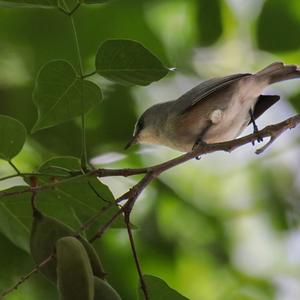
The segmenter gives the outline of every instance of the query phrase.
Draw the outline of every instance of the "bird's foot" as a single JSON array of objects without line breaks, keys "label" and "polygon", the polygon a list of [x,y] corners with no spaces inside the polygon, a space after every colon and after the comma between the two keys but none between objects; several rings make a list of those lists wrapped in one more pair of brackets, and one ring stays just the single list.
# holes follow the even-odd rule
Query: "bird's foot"
[{"label": "bird's foot", "polygon": [[[259,135],[258,134],[256,140],[252,140],[252,144],[253,146],[255,145],[255,141],[259,142],[257,143],[263,142],[263,137],[262,137]],[[258,128],[256,124],[254,124],[254,129],[253,133],[256,134],[259,132]]]},{"label": "bird's foot", "polygon": [[[192,148],[192,152],[193,151],[199,147],[202,147],[207,145],[208,144],[201,139],[198,139],[195,143]],[[198,156],[194,158],[197,160],[200,160],[201,158],[202,157]]]}]

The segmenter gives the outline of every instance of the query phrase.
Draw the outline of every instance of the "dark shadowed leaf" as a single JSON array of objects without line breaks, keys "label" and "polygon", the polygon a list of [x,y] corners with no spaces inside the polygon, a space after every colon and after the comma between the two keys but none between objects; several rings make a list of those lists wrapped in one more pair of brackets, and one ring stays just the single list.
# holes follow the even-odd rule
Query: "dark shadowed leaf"
[{"label": "dark shadowed leaf", "polygon": [[140,43],[132,40],[120,39],[113,39],[111,40],[106,40],[99,48],[96,57],[96,69],[99,74],[108,79],[118,83],[128,85],[128,84],[147,85],[162,78],[167,75],[168,69],[162,65],[161,61]]},{"label": "dark shadowed leaf", "polygon": [[[38,193],[36,205],[39,209],[47,215],[54,217],[63,222],[69,225],[76,230],[84,223],[103,208],[111,204],[110,208],[98,217],[96,222],[87,233],[89,237],[93,235],[98,228],[109,220],[119,209],[114,203],[114,198],[109,188],[94,177],[80,177],[63,184],[58,185],[53,189]],[[24,193],[19,195],[2,197],[0,201],[0,231],[17,246],[28,251],[29,232],[31,228],[32,214],[30,203],[31,193]],[[47,176],[39,177],[39,185],[46,184],[54,180],[63,180],[63,178],[55,178],[55,175],[67,174],[67,170],[80,170],[80,163],[79,159],[72,157],[57,157],[47,161],[40,167],[39,171],[44,173],[53,174],[54,176]],[[122,218],[118,218],[112,227],[117,228],[121,228],[125,226]],[[12,192],[22,191],[29,186],[19,186],[8,189],[7,191]]]},{"label": "dark shadowed leaf", "polygon": [[10,160],[20,152],[25,142],[26,136],[26,130],[22,123],[8,116],[0,115],[0,159]]},{"label": "dark shadowed leaf", "polygon": [[32,7],[49,8],[53,8],[57,6],[57,0],[0,0],[0,7]]},{"label": "dark shadowed leaf", "polygon": [[258,44],[261,49],[268,51],[289,51],[298,49],[300,45],[300,17],[294,12],[300,9],[299,1],[297,0],[284,1],[278,0],[267,0],[264,5],[261,13],[258,19],[257,28],[257,34]]},{"label": "dark shadowed leaf", "polygon": [[[173,289],[168,286],[166,282],[159,278],[151,275],[144,275],[144,279],[146,284],[149,300],[189,300],[189,299],[183,296]],[[139,291],[139,300],[144,300],[144,297],[141,291]]]},{"label": "dark shadowed leaf", "polygon": [[34,132],[38,130],[56,125],[72,119],[82,114],[87,112],[101,100],[101,91],[99,87],[90,81],[79,79],[72,65],[66,61],[60,60],[49,62],[42,67],[37,77],[33,94],[33,100],[38,110],[38,119],[32,130]]},{"label": "dark shadowed leaf", "polygon": [[198,8],[198,20],[200,35],[199,37],[200,45],[208,46],[216,42],[221,35],[223,30],[222,26],[222,22],[221,1],[219,0],[200,0],[197,2]]}]

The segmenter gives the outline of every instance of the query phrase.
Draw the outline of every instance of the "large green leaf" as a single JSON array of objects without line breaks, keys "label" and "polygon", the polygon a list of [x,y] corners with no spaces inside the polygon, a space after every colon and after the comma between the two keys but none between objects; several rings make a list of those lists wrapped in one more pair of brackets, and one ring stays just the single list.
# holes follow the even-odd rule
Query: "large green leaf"
[{"label": "large green leaf", "polygon": [[296,13],[300,8],[300,4],[298,0],[291,0],[287,1],[277,0],[267,0],[264,4],[262,11],[258,19],[257,28],[257,34],[258,44],[261,49],[272,52],[296,50],[300,47],[300,15]]},{"label": "large green leaf", "polygon": [[16,120],[8,116],[0,115],[0,159],[10,160],[20,152],[25,142],[26,136],[26,130],[23,124]]},{"label": "large green leaf", "polygon": [[[183,296],[173,289],[168,286],[166,282],[159,278],[151,275],[144,275],[144,279],[146,284],[149,300],[189,300],[189,299]],[[141,291],[139,291],[139,300],[144,300],[144,297]]]},{"label": "large green leaf", "polygon": [[42,67],[37,77],[33,94],[33,100],[38,110],[38,119],[32,131],[34,132],[38,130],[56,125],[72,119],[82,114],[87,112],[101,100],[101,91],[99,87],[90,81],[80,79],[72,65],[69,62],[61,60],[58,60],[49,62]]},{"label": "large green leaf", "polygon": [[[114,203],[115,199],[107,186],[102,183],[95,177],[79,177],[63,184],[58,185],[53,189],[45,190],[37,194],[36,205],[43,213],[54,217],[69,225],[76,230],[84,223],[98,212],[104,207],[112,204],[110,208],[100,215],[95,223],[87,232],[88,237],[91,237],[99,227],[108,221],[119,209]],[[32,213],[30,204],[31,194],[29,193],[17,194],[0,198],[0,231],[17,246],[28,251],[28,240],[32,219]],[[46,173],[52,176],[45,176],[39,177],[39,185],[46,184],[55,180],[64,180],[55,176],[68,174],[67,170],[73,171],[80,169],[80,163],[79,159],[72,157],[57,157],[47,161],[40,167],[39,172]],[[118,218],[112,227],[117,228],[121,228],[125,226],[122,218]],[[16,192],[28,188],[28,186],[19,186],[8,189],[9,192]]]},{"label": "large green leaf", "polygon": [[162,65],[161,61],[140,43],[132,40],[120,39],[112,39],[110,40],[106,40],[99,48],[96,57],[96,69],[99,74],[108,79],[118,83],[128,85],[128,84],[147,85],[162,78],[167,75],[168,69]]},{"label": "large green leaf", "polygon": [[0,0],[0,7],[34,7],[49,8],[53,8],[57,6],[57,0]]},{"label": "large green leaf", "polygon": [[[16,216],[15,211],[19,211],[19,216],[23,216],[22,215],[24,211],[24,207],[22,204],[19,208],[16,202],[16,198],[12,199],[11,198],[11,202],[7,208],[5,201],[0,201],[0,230],[6,237],[10,239],[12,243],[13,243],[20,248],[28,252],[29,250],[28,244],[30,233],[29,227],[24,224],[23,219]],[[15,191],[21,190],[25,187],[21,187],[10,190]],[[28,194],[26,199],[22,199],[26,201],[25,202],[29,203],[28,198]]]}]

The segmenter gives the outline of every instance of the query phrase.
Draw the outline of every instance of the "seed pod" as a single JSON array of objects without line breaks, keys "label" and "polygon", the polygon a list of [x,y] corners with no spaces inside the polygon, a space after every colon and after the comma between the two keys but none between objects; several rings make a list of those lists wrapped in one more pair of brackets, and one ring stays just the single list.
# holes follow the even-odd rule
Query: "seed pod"
[{"label": "seed pod", "polygon": [[[31,254],[36,264],[39,264],[49,257],[54,251],[57,240],[63,237],[70,236],[75,236],[75,231],[70,227],[54,218],[43,215],[39,210],[34,211],[33,221],[30,240],[30,246]],[[99,258],[95,250],[91,244],[83,238],[79,237],[80,240],[84,246],[90,258],[93,270],[93,274],[101,278],[105,278],[105,273]],[[41,273],[54,283],[56,284],[57,280],[56,269],[56,258],[54,258],[40,269]]]},{"label": "seed pod", "polygon": [[89,258],[85,249],[81,242],[76,237],[63,237],[57,241],[56,245],[57,267],[57,285],[60,297],[61,300],[94,300],[94,278]]},{"label": "seed pod", "polygon": [[122,300],[118,293],[111,287],[111,285],[105,281],[99,278],[95,277],[94,276],[94,281],[95,291],[94,300]]},{"label": "seed pod", "polygon": [[94,275],[102,279],[104,279],[106,276],[107,275],[104,270],[102,264],[96,251],[94,247],[85,239],[81,237],[78,238],[85,248],[89,257],[92,267]]},{"label": "seed pod", "polygon": [[[31,233],[30,242],[30,246],[31,254],[36,264],[39,264],[49,257],[54,251],[57,240],[63,237],[68,236],[72,236],[74,233],[72,229],[66,225],[59,221],[53,218],[44,215],[37,210],[34,212],[34,216]],[[41,273],[45,275],[49,279],[53,282],[56,283],[57,278],[56,273],[56,258],[54,258],[40,269]]]}]

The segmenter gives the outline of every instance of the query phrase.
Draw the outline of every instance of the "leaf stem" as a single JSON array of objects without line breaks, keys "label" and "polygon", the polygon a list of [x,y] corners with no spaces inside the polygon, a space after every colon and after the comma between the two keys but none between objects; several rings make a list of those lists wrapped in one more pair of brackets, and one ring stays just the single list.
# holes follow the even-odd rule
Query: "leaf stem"
[{"label": "leaf stem", "polygon": [[[81,105],[82,109],[81,120],[82,142],[81,157],[81,166],[84,172],[87,170],[88,163],[87,154],[86,138],[85,121],[84,109],[83,88],[83,82],[82,80],[81,91]],[[82,61],[77,32],[73,16],[71,14],[69,15],[71,22],[74,40],[75,42],[75,46],[78,58],[80,78],[83,79],[84,77],[83,63]]]},{"label": "leaf stem", "polygon": [[72,15],[68,16],[70,17],[72,27],[73,35],[75,43],[75,48],[77,53],[79,65],[80,69],[79,68],[80,74],[81,79],[83,76],[83,65],[81,55],[79,44],[79,42],[76,28],[73,16]]},{"label": "leaf stem", "polygon": [[21,176],[21,173],[14,163],[10,160],[8,162],[12,168],[16,171],[17,175]]},{"label": "leaf stem", "polygon": [[130,215],[131,211],[129,211],[124,213],[124,219],[127,230],[128,235],[132,252],[138,275],[139,277],[141,288],[145,298],[145,300],[149,300],[149,296],[147,291],[147,287],[144,279],[140,261],[138,256],[134,240],[130,223]]},{"label": "leaf stem", "polygon": [[88,73],[82,76],[83,78],[87,78],[92,76],[96,74],[97,72],[98,71],[94,71],[89,73]]},{"label": "leaf stem", "polygon": [[[0,178],[0,181],[4,181],[13,178],[18,177],[22,177],[24,178],[32,176],[36,176],[36,177],[40,176],[55,177],[64,178],[68,178],[73,176],[72,174],[68,175],[62,175],[46,173],[42,173],[36,172],[38,173],[21,173],[10,175],[3,177]],[[74,175],[77,176],[77,175],[78,174]],[[79,175],[79,172],[78,173]]]}]

